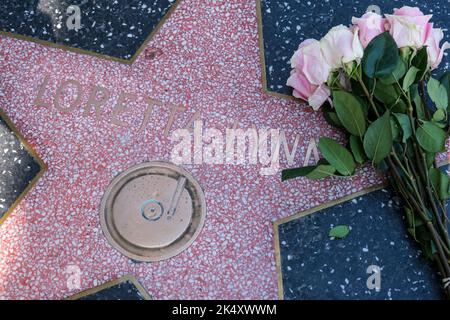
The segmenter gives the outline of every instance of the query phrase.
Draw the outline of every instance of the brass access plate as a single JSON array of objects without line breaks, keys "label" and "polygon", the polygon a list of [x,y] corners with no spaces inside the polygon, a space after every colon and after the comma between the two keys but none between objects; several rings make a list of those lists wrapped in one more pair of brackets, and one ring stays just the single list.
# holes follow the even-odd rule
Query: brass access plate
[{"label": "brass access plate", "polygon": [[126,256],[136,261],[153,262],[169,259],[177,255],[189,247],[196,239],[203,227],[206,216],[206,203],[204,194],[199,184],[189,172],[168,162],[151,162],[135,166],[117,176],[108,187],[102,199],[100,211],[100,222],[105,235],[112,246]]}]

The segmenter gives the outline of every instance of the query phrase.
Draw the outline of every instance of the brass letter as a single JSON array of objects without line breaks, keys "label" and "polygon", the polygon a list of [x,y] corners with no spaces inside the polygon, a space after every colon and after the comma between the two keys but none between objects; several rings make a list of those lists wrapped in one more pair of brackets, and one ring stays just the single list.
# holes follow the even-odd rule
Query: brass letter
[{"label": "brass letter", "polygon": [[38,86],[38,93],[34,103],[35,105],[35,106],[39,107],[40,106],[48,108],[50,107],[49,103],[45,102],[43,99],[43,97],[45,93],[45,91],[48,85],[49,80],[49,76],[47,75],[46,75],[43,82]]},{"label": "brass letter", "polygon": [[136,99],[136,97],[134,94],[122,93],[121,93],[118,99],[116,106],[114,107],[111,122],[116,125],[126,127],[130,126],[129,125],[128,123],[117,118],[122,113],[126,111],[126,108],[124,104],[127,98],[132,99]]},{"label": "brass letter", "polygon": [[[110,97],[110,93],[107,89],[100,86],[96,86],[92,91],[88,99],[88,101],[84,109],[84,111],[83,115],[88,117],[92,106],[93,107],[94,107],[95,114],[97,119],[99,120],[101,116],[101,112],[100,107],[106,103],[109,99]],[[97,98],[98,94],[100,94],[100,98],[98,100]]]},{"label": "brass letter", "polygon": [[[54,100],[54,102],[55,108],[64,113],[69,113],[73,111],[78,105],[79,107],[82,97],[82,89],[81,85],[78,81],[74,80],[66,80],[58,87]],[[70,85],[74,85],[76,87],[77,91],[77,96],[75,100],[71,103],[69,107],[65,108],[60,105],[60,101],[62,98],[63,91]]]}]

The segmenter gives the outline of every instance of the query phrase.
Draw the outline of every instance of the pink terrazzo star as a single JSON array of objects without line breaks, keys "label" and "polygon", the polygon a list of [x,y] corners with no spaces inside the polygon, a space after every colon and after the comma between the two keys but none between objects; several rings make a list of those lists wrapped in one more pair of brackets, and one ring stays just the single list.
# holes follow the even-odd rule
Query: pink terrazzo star
[{"label": "pink terrazzo star", "polygon": [[[320,114],[315,114],[295,102],[266,95],[262,91],[255,1],[206,1],[184,0],[149,44],[147,50],[159,52],[153,60],[143,53],[131,66],[0,36],[0,108],[5,110],[50,168],[0,228],[0,299],[60,299],[127,274],[134,274],[155,299],[277,299],[277,288],[272,221],[381,183],[381,178],[369,168],[364,168],[352,179],[333,179],[317,182],[300,179],[286,183],[280,182],[280,175],[261,176],[259,166],[203,165],[183,166],[196,177],[204,189],[208,208],[206,224],[197,241],[186,251],[173,259],[158,263],[136,264],[117,252],[108,243],[100,230],[98,210],[103,192],[115,175],[135,164],[151,160],[169,160],[173,144],[163,132],[171,115],[169,106],[156,107],[143,131],[138,131],[148,108],[147,98],[184,107],[186,111],[177,113],[171,130],[183,127],[195,112],[201,112],[205,126],[221,129],[231,128],[236,121],[244,128],[279,128],[285,130],[291,148],[297,133],[300,137],[295,166],[302,166],[310,139],[326,135],[342,138],[340,134],[329,127]],[[58,112],[53,102],[56,90],[63,80],[78,80],[83,90],[81,106],[68,113]],[[101,117],[82,113],[94,86],[101,86],[111,91],[111,97],[101,109]],[[137,95],[136,101],[127,104],[128,110],[121,118],[128,126],[120,126],[112,122],[112,111],[122,92]],[[71,289],[67,284],[71,271],[70,266],[77,266],[81,272],[81,289]],[[37,90],[47,74],[49,80],[44,96],[44,103],[36,103]],[[288,167],[286,159],[282,157],[282,167]]]}]

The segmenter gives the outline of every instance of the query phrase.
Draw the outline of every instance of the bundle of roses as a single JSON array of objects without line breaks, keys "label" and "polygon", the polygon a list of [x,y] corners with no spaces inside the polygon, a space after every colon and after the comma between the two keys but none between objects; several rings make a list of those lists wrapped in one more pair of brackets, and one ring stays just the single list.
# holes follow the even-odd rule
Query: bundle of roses
[{"label": "bundle of roses", "polygon": [[283,171],[283,180],[301,177],[320,179],[332,176],[353,176],[358,166],[370,161],[375,167],[388,173],[393,188],[402,196],[408,232],[420,244],[426,257],[435,261],[441,275],[445,292],[450,299],[450,256],[449,219],[445,205],[450,196],[450,178],[436,167],[435,160],[438,153],[445,151],[449,128],[450,72],[437,79],[432,76],[432,71],[436,70],[442,62],[444,51],[450,47],[449,43],[440,44],[444,37],[443,29],[435,28],[431,22],[432,15],[424,15],[419,8],[404,7],[394,10],[394,14],[382,16],[372,12],[367,13],[360,18],[353,18],[351,28],[341,25],[333,28],[320,40],[309,39],[300,44],[291,61],[293,70],[287,84],[294,88],[293,95],[305,101],[316,111],[321,109],[328,123],[343,130],[347,137],[348,144],[344,146],[329,138],[323,136],[318,143],[323,159],[315,166],[287,170]]}]

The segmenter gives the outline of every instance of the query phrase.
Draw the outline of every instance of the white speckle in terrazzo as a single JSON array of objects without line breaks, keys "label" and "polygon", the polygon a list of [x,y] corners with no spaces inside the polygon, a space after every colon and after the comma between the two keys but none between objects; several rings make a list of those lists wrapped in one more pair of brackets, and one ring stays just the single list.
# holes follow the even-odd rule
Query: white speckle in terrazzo
[{"label": "white speckle in terrazzo", "polygon": [[[169,159],[171,150],[170,140],[162,134],[169,114],[161,107],[145,132],[138,133],[134,126],[122,127],[113,125],[109,120],[119,92],[123,91],[186,107],[188,111],[177,118],[173,127],[181,127],[188,121],[190,112],[200,111],[205,121],[221,129],[229,127],[238,119],[242,125],[285,129],[288,134],[300,134],[304,141],[326,135],[345,141],[341,134],[327,125],[323,117],[292,101],[265,95],[262,90],[255,1],[206,1],[200,6],[191,0],[183,0],[147,47],[160,49],[163,54],[150,61],[142,54],[131,66],[0,36],[0,107],[7,112],[50,168],[0,228],[0,298],[52,299],[63,298],[75,293],[67,288],[66,266],[75,264],[81,268],[83,290],[127,274],[134,274],[155,299],[277,299],[277,286],[272,221],[276,220],[378,184],[383,181],[372,169],[364,167],[351,179],[328,179],[320,182],[303,179],[282,183],[278,175],[266,177],[259,176],[259,167],[191,165],[186,167],[198,180],[206,192],[208,214],[204,230],[191,248],[171,260],[149,264],[135,264],[111,248],[99,229],[98,208],[103,193],[113,176],[137,163],[158,159]],[[68,114],[57,112],[50,101],[60,80],[76,79],[83,87],[82,105],[86,104],[89,93],[87,89],[100,84],[111,91],[111,99],[101,108],[105,117],[85,116],[81,107]],[[143,101],[129,104],[123,120],[138,125],[147,109]],[[50,102],[50,107],[35,105],[36,87],[49,74],[49,85],[44,100]],[[296,158],[294,165],[301,165],[303,159]],[[282,166],[287,167],[286,159],[282,159]]]}]

